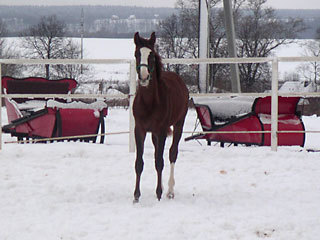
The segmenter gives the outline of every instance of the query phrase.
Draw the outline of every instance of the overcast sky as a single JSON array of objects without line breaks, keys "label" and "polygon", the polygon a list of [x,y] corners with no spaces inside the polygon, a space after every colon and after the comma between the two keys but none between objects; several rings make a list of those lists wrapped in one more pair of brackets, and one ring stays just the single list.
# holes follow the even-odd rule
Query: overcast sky
[{"label": "overcast sky", "polygon": [[[24,5],[28,4],[37,5],[98,5],[96,4],[103,5],[124,5],[152,7],[174,7],[176,0],[26,0],[0,0],[0,4],[11,5]],[[279,8],[286,9],[284,8],[295,9],[320,9],[320,0],[268,0],[267,3],[274,8]]]}]

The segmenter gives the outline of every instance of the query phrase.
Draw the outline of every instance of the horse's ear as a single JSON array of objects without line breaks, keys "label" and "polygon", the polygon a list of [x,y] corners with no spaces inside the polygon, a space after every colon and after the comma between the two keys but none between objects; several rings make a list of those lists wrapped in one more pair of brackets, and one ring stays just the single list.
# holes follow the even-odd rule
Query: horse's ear
[{"label": "horse's ear", "polygon": [[150,40],[149,40],[152,45],[154,46],[156,39],[156,37],[155,32],[153,32],[150,37]]},{"label": "horse's ear", "polygon": [[134,42],[136,45],[140,43],[140,39],[139,32],[136,32],[134,36]]}]

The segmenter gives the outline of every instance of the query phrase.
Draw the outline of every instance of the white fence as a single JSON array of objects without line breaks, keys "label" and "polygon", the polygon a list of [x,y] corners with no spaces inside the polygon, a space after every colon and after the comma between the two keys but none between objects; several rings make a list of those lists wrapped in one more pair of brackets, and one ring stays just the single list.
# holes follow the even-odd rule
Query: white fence
[{"label": "white fence", "polygon": [[[274,152],[277,150],[278,142],[277,134],[279,133],[278,128],[278,96],[283,96],[320,97],[320,92],[316,92],[312,93],[308,92],[282,93],[278,93],[278,70],[279,62],[316,62],[320,61],[320,57],[275,57],[273,58],[219,58],[197,59],[163,59],[163,63],[178,64],[198,64],[202,63],[209,64],[219,64],[242,63],[262,63],[269,62],[272,66],[272,88],[271,93],[241,93],[191,94],[191,96],[271,96],[271,148]],[[132,106],[136,88],[136,79],[135,60],[131,59],[52,59],[48,60],[32,59],[0,59],[0,78],[1,80],[1,65],[4,64],[61,64],[129,64],[130,68],[130,72],[129,76],[130,80],[130,90],[128,95],[130,104],[129,125],[129,151],[132,152],[135,150],[134,134],[134,121],[132,111]],[[102,94],[77,94],[76,96],[72,96],[64,94],[36,94],[37,97],[53,98],[58,97],[94,98],[109,98],[124,97],[122,96],[118,96]],[[2,94],[0,91],[0,106],[2,106],[2,97],[7,98],[20,98],[33,97],[36,95],[26,94]],[[0,111],[0,151],[2,148],[2,111]],[[0,88],[2,90],[1,81],[0,82]],[[312,131],[316,132],[320,133],[320,131]]]}]

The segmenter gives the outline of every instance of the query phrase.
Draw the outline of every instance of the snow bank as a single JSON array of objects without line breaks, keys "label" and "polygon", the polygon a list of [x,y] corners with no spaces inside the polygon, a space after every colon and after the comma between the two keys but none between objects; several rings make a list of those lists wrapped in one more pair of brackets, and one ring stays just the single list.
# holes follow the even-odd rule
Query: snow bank
[{"label": "snow bank", "polygon": [[107,108],[107,104],[103,101],[96,101],[88,104],[80,101],[74,101],[66,103],[59,102],[54,100],[48,100],[47,103],[47,107],[51,107],[53,108],[58,107],[56,108],[77,109],[92,109],[101,110],[105,108]]},{"label": "snow bank", "polygon": [[224,119],[228,119],[235,116],[238,116],[251,112],[253,103],[255,99],[255,97],[232,97],[234,98],[226,97],[194,97],[193,99],[196,104],[202,104],[207,105],[210,109],[212,113],[214,118]]}]

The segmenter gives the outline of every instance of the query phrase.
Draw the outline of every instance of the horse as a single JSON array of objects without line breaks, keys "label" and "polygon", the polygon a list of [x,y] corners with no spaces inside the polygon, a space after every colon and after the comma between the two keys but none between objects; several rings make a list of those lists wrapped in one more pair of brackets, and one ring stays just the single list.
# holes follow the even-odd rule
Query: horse
[{"label": "horse", "polygon": [[156,37],[154,31],[148,39],[140,37],[137,31],[134,36],[135,49],[136,69],[138,77],[138,84],[136,93],[133,104],[133,114],[135,121],[135,130],[134,128],[136,147],[136,156],[135,165],[136,181],[134,193],[134,203],[138,202],[141,195],[140,188],[140,180],[144,164],[143,157],[145,136],[147,132],[151,132],[152,136],[152,140],[155,150],[154,156],[155,158],[155,166],[157,173],[157,180],[156,195],[159,202],[163,193],[162,180],[162,172],[164,165],[163,155],[166,139],[168,135],[173,134],[172,144],[169,151],[170,169],[170,173],[167,196],[170,200],[174,198],[174,184],[175,186],[174,171],[175,165],[178,153],[178,145],[181,137],[186,115],[188,110],[189,93],[185,83],[179,75],[173,72],[163,71],[163,67],[161,58],[155,50],[155,45]]}]

